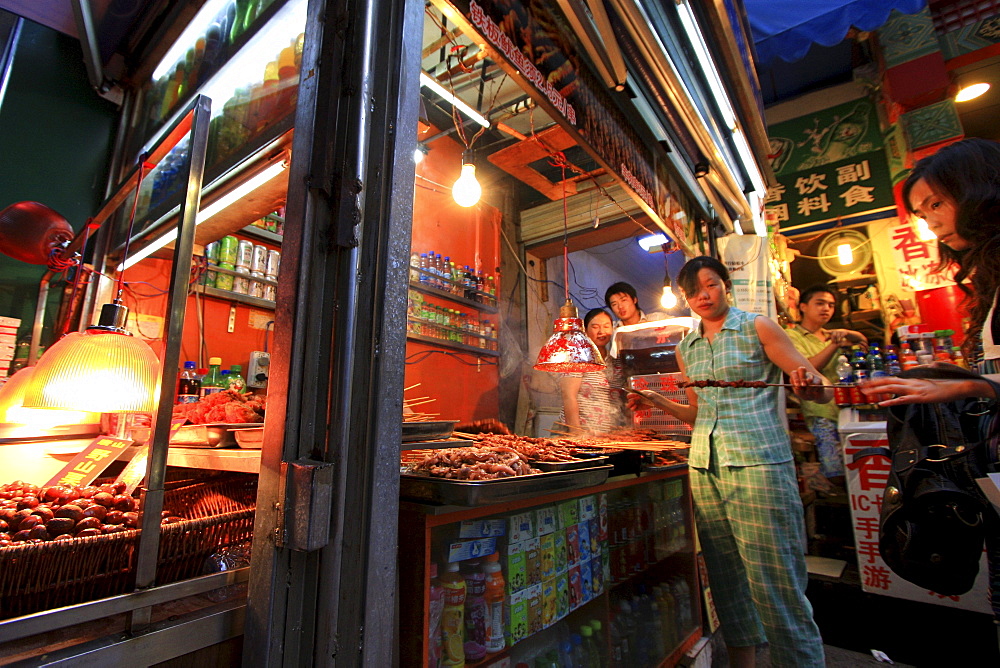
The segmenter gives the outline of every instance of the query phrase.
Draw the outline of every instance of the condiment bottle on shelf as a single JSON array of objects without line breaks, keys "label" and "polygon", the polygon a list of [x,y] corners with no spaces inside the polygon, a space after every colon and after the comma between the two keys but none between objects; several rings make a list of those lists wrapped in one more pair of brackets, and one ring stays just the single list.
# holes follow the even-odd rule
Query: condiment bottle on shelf
[{"label": "condiment bottle on shelf", "polygon": [[486,656],[486,628],[487,606],[484,596],[486,575],[482,569],[478,560],[471,560],[464,563],[464,571],[466,589],[465,612],[465,638],[464,649],[466,662],[473,663],[479,661]]},{"label": "condiment bottle on shelf", "polygon": [[201,387],[201,396],[206,397],[217,392],[224,390],[228,387],[224,382],[220,368],[221,366],[221,358],[212,356],[209,360],[209,370],[202,380]]},{"label": "condiment bottle on shelf", "polygon": [[952,359],[953,363],[965,369],[969,369],[969,366],[962,352],[961,347],[957,346],[953,346],[952,351]]},{"label": "condiment bottle on shelf", "polygon": [[465,666],[464,643],[464,607],[466,596],[466,588],[465,579],[459,571],[459,563],[449,563],[445,574],[440,578],[444,593],[444,606],[442,616],[442,635],[443,641],[442,666]]},{"label": "condiment bottle on shelf", "polygon": [[228,388],[241,394],[246,393],[246,382],[243,376],[241,375],[242,369],[242,365],[231,365],[229,372]]},{"label": "condiment bottle on shelf", "polygon": [[432,562],[430,566],[429,618],[428,623],[429,632],[428,643],[428,665],[433,668],[439,665],[442,657],[442,618],[444,606],[444,592],[441,582],[438,578],[437,564]]},{"label": "condiment bottle on shelf", "polygon": [[505,647],[504,626],[504,607],[505,583],[499,558],[499,553],[495,552],[485,558],[484,571],[486,576],[484,596],[487,608],[486,621],[486,651],[492,653],[501,651]]}]

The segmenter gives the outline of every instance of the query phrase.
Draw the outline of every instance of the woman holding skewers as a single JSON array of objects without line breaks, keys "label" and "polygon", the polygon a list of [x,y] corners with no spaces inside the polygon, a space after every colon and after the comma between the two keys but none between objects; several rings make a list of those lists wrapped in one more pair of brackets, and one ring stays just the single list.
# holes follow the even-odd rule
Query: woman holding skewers
[{"label": "woman holding skewers", "polygon": [[[732,666],[754,666],[757,645],[769,641],[773,666],[824,666],[823,644],[805,593],[808,577],[803,553],[804,521],[789,437],[781,421],[778,388],[696,387],[686,389],[689,405],[679,404],[649,390],[629,397],[629,408],[638,409],[656,406],[693,426],[689,466],[696,521],[712,588]],[[693,313],[701,318],[701,324],[678,345],[676,355],[684,379],[780,382],[784,370],[798,396],[819,402],[833,398],[828,381],[796,350],[778,324],[767,318],[728,306],[731,287],[727,268],[715,258],[701,256],[686,262],[677,279]]]}]

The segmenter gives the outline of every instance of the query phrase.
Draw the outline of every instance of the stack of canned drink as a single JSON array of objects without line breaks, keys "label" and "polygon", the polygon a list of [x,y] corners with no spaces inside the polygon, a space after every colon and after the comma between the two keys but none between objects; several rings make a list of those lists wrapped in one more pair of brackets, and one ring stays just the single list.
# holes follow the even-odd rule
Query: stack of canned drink
[{"label": "stack of canned drink", "polygon": [[239,239],[230,235],[206,245],[206,257],[210,265],[232,273],[210,270],[206,272],[204,283],[212,287],[271,301],[275,301],[275,285],[280,265],[280,252],[261,245],[255,245],[252,241]]}]

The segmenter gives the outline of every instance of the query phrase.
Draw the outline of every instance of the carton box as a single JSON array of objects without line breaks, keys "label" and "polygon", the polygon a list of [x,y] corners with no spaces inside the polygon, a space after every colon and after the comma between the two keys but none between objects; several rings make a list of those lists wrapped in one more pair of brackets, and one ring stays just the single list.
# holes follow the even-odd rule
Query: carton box
[{"label": "carton box", "polygon": [[529,634],[533,634],[540,631],[544,628],[543,617],[543,591],[541,583],[540,583],[526,589],[524,593],[527,601],[527,613]]},{"label": "carton box", "polygon": [[542,563],[539,537],[523,541],[525,556],[526,582],[527,586],[531,586],[540,584],[543,578],[542,571]]},{"label": "carton box", "polygon": [[588,528],[590,540],[590,554],[593,555],[599,553],[602,541],[600,537],[599,525],[599,521],[597,518],[593,518],[588,521]]},{"label": "carton box", "polygon": [[598,495],[598,511],[599,533],[599,540],[605,543],[608,539],[608,503],[607,496],[604,492]]},{"label": "carton box", "polygon": [[487,519],[481,520],[462,521],[460,525],[459,534],[459,538],[469,538],[496,537],[503,536],[505,532],[505,522],[501,519]]},{"label": "carton box", "polygon": [[558,504],[559,528],[565,529],[570,526],[577,524],[578,520],[579,507],[578,500],[574,499]]},{"label": "carton box", "polygon": [[579,503],[578,520],[588,520],[597,516],[597,501],[594,495],[589,495],[579,498]]},{"label": "carton box", "polygon": [[508,645],[512,645],[528,636],[528,612],[526,594],[523,590],[507,596],[505,602],[505,635]]},{"label": "carton box", "polygon": [[580,569],[579,565],[572,565],[568,570],[567,576],[568,582],[569,609],[574,610],[584,603]]},{"label": "carton box", "polygon": [[542,585],[542,621],[544,629],[550,626],[557,620],[557,603],[556,582],[554,577],[543,581]]},{"label": "carton box", "polygon": [[554,533],[542,536],[539,540],[540,546],[541,576],[543,581],[551,579],[556,574],[555,537]]},{"label": "carton box", "polygon": [[589,559],[591,554],[591,546],[589,526],[589,521],[581,519],[580,523],[577,525],[578,543],[579,561],[583,561]]},{"label": "carton box", "polygon": [[556,614],[557,620],[565,617],[570,612],[569,601],[569,587],[567,575],[565,573],[557,575],[555,579],[556,589]]},{"label": "carton box", "polygon": [[534,528],[534,512],[530,511],[529,512],[521,513],[510,516],[509,521],[509,540],[513,543],[520,542],[535,537]]},{"label": "carton box", "polygon": [[578,525],[571,525],[565,529],[567,552],[567,564],[571,566],[578,563],[580,560],[579,537],[578,532]]},{"label": "carton box", "polygon": [[15,328],[19,327],[21,323],[21,319],[12,317],[0,316],[0,326],[11,327]]},{"label": "carton box", "polygon": [[593,587],[591,559],[586,559],[579,563],[581,587],[581,604],[588,602],[594,597]]},{"label": "carton box", "polygon": [[5,333],[0,330],[0,344],[10,345],[14,345],[16,342],[16,335],[13,333]]},{"label": "carton box", "polygon": [[558,527],[556,507],[551,506],[542,508],[536,510],[536,536],[542,536],[553,533]]},{"label": "carton box", "polygon": [[555,570],[557,574],[565,572],[567,568],[568,560],[566,538],[566,531],[563,529],[558,529],[554,534],[555,566]]},{"label": "carton box", "polygon": [[477,540],[459,541],[449,544],[448,563],[462,561],[473,558],[478,558],[496,552],[496,539],[492,537]]},{"label": "carton box", "polygon": [[527,586],[526,561],[526,557],[523,543],[512,543],[507,546],[506,551],[502,556],[508,594],[512,594],[521,590]]},{"label": "carton box", "polygon": [[591,573],[591,584],[593,595],[595,597],[601,594],[604,588],[604,568],[602,556],[599,553],[590,559]]}]

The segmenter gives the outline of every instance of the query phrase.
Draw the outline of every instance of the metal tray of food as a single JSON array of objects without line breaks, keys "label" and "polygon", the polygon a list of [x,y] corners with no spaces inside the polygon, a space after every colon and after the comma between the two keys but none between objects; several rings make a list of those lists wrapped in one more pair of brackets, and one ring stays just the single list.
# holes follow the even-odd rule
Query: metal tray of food
[{"label": "metal tray of food", "polygon": [[477,481],[465,481],[410,474],[400,474],[400,495],[405,498],[418,501],[439,504],[465,506],[479,506],[524,499],[550,493],[599,485],[605,482],[613,467],[608,465],[597,467]]},{"label": "metal tray of food", "polygon": [[402,442],[408,442],[430,440],[441,440],[450,437],[454,428],[458,421],[456,420],[449,420],[447,421],[403,421],[402,426]]},{"label": "metal tray of food", "polygon": [[532,461],[531,466],[545,472],[574,470],[584,468],[590,468],[607,465],[610,460],[606,455],[566,461]]},{"label": "metal tray of food", "polygon": [[[262,428],[263,423],[210,423],[208,424],[184,425],[177,428],[170,436],[169,444],[186,447],[223,448],[238,445],[232,429]],[[150,427],[131,427],[130,436],[135,443],[144,444],[150,440]]]}]

